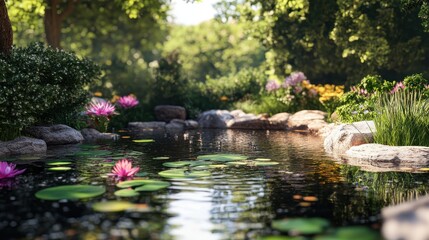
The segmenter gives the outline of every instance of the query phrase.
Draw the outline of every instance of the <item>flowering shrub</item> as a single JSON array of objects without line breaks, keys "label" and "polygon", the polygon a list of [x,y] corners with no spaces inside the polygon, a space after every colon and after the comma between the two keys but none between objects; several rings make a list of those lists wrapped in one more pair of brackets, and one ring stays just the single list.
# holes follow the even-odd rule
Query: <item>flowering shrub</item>
[{"label": "flowering shrub", "polygon": [[402,82],[397,83],[385,80],[378,76],[369,75],[362,79],[360,83],[355,86],[351,87],[351,91],[343,95],[340,100],[340,105],[336,110],[338,114],[340,121],[345,122],[351,122],[374,119],[376,115],[374,108],[375,104],[379,101],[381,96],[387,93],[394,94],[401,90],[420,91],[423,98],[428,99],[429,97],[429,91],[428,87],[429,81],[424,78],[422,74],[415,74],[405,78]]},{"label": "flowering shrub", "polygon": [[27,48],[14,48],[10,56],[0,56],[0,140],[10,140],[20,135],[21,130],[33,124],[62,123],[73,126],[79,114],[88,101],[89,94],[84,88],[99,76],[99,69],[93,63],[88,60],[79,58],[73,54],[60,50],[45,47],[40,43],[30,44]]}]

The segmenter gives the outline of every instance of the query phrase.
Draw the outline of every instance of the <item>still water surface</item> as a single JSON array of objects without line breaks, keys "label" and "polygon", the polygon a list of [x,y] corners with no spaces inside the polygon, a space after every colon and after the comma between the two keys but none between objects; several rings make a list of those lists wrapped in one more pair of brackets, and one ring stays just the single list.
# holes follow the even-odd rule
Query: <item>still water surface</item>
[{"label": "still water surface", "polygon": [[[321,139],[301,134],[272,131],[205,130],[178,134],[151,134],[134,138],[154,138],[154,143],[133,143],[131,138],[123,138],[116,142],[91,146],[83,145],[66,148],[51,148],[45,157],[27,156],[12,160],[18,163],[18,168],[27,168],[26,172],[13,181],[3,182],[0,191],[0,225],[1,239],[212,239],[257,239],[263,236],[282,234],[271,228],[271,222],[276,219],[300,217],[320,217],[328,219],[333,226],[365,225],[379,231],[381,223],[379,214],[382,207],[414,198],[427,192],[428,178],[427,174],[395,173],[368,173],[353,167],[339,164],[324,153]],[[125,152],[138,151],[145,154],[131,158],[134,165],[138,165],[148,178],[170,181],[172,185],[167,189],[156,192],[141,193],[139,197],[121,198],[135,203],[146,204],[150,210],[141,212],[99,213],[92,210],[92,204],[100,201],[120,199],[113,194],[117,189],[113,181],[102,176],[112,170],[108,154],[104,161],[78,152],[100,149],[111,151],[114,157]],[[231,166],[224,168],[210,169],[212,176],[198,179],[163,179],[158,172],[168,169],[161,164],[167,161],[192,160],[201,154],[228,153],[243,154],[252,158],[269,158],[281,164],[269,167]],[[36,192],[47,187],[79,183],[105,186],[108,190],[101,197],[77,201],[42,201],[33,196]],[[48,171],[45,161],[58,159],[73,161],[72,170],[61,172]],[[153,160],[161,156],[169,156],[170,160]],[[313,201],[304,201],[301,197],[312,197]]]}]

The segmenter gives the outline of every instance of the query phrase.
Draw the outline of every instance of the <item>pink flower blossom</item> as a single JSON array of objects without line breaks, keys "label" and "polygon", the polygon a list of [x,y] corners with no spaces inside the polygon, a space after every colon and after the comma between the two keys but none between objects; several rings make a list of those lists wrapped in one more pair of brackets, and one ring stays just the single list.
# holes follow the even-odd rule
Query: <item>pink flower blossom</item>
[{"label": "pink flower blossom", "polygon": [[129,96],[124,96],[120,98],[117,102],[121,107],[126,109],[134,107],[139,104],[139,101],[132,95],[127,95]]},{"label": "pink flower blossom", "polygon": [[137,167],[132,168],[132,162],[127,159],[121,159],[123,160],[119,160],[115,165],[112,171],[113,175],[115,175],[117,178],[122,179],[132,178],[140,169],[141,168]]},{"label": "pink flower blossom", "polygon": [[26,169],[20,170],[15,169],[16,165],[16,164],[5,162],[0,162],[0,179],[11,178],[23,173]]},{"label": "pink flower blossom", "polygon": [[269,80],[266,85],[265,87],[268,92],[274,91],[280,88],[280,86],[278,82],[274,80]]},{"label": "pink flower blossom", "polygon": [[397,92],[401,89],[405,89],[405,84],[404,86],[403,82],[398,82],[390,92],[392,94]]},{"label": "pink flower blossom", "polygon": [[299,72],[293,72],[289,75],[291,76],[286,77],[286,78],[282,85],[284,87],[295,86],[300,83],[304,80],[308,79],[307,78],[304,74],[305,73]]},{"label": "pink flower blossom", "polygon": [[99,102],[92,102],[87,106],[86,110],[86,114],[91,116],[102,117],[100,116],[107,117],[108,117],[114,114],[115,114],[115,106],[113,105],[109,102],[97,101]]},{"label": "pink flower blossom", "polygon": [[301,86],[295,86],[294,89],[294,93],[297,94],[301,93],[303,89]]}]

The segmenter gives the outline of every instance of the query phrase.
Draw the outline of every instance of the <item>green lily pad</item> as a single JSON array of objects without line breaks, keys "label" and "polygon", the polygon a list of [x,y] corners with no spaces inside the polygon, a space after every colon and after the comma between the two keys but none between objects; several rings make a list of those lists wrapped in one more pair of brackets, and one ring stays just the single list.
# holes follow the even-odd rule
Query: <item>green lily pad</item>
[{"label": "green lily pad", "polygon": [[270,161],[272,162],[267,161],[269,162],[255,162],[254,165],[257,166],[272,166],[280,164],[277,162]]},{"label": "green lily pad", "polygon": [[132,156],[139,156],[145,154],[142,152],[136,151],[133,151],[125,153],[125,155]]},{"label": "green lily pad", "polygon": [[191,161],[190,167],[191,165],[191,167],[198,166],[207,166],[213,164],[213,162],[204,160],[199,160],[195,161]]},{"label": "green lily pad", "polygon": [[272,160],[268,158],[257,158],[253,160],[257,161],[268,162]]},{"label": "green lily pad", "polygon": [[233,162],[228,162],[225,164],[230,165],[247,165],[247,162],[241,161],[231,161]]},{"label": "green lily pad", "polygon": [[284,232],[288,232],[294,235],[298,235],[317,234],[321,233],[329,226],[329,222],[325,219],[321,218],[296,218],[294,219],[290,219],[276,220],[272,222],[272,228]]},{"label": "green lily pad", "polygon": [[69,161],[53,161],[51,162],[47,162],[46,165],[51,166],[56,166],[69,165],[73,163]]},{"label": "green lily pad", "polygon": [[132,189],[120,189],[122,190],[115,191],[114,195],[120,197],[131,197],[138,196],[139,194],[139,193]]},{"label": "green lily pad", "polygon": [[147,184],[158,184],[162,185],[162,184],[166,183],[166,182],[158,180],[144,179],[134,179],[136,180],[131,180],[120,182],[116,185],[117,187],[122,188],[126,188],[139,186]]},{"label": "green lily pad", "polygon": [[210,168],[208,166],[200,165],[202,166],[198,166],[192,167],[192,170],[200,171],[204,170],[208,170]]},{"label": "green lily pad", "polygon": [[377,240],[381,239],[380,234],[375,231],[367,227],[363,226],[351,226],[349,227],[343,227],[339,228],[333,233],[329,235],[321,236],[315,238],[315,240],[341,240],[358,239],[373,240]]},{"label": "green lily pad", "polygon": [[189,171],[185,169],[172,169],[170,170],[162,171],[158,173],[160,176],[168,178],[193,178],[206,177],[211,175],[211,173],[207,171]]},{"label": "green lily pad", "polygon": [[202,155],[197,157],[197,160],[205,160],[220,161],[224,162],[235,161],[245,160],[249,157],[243,155],[237,154],[211,154],[207,155]]},{"label": "green lily pad", "polygon": [[149,184],[141,186],[136,188],[135,191],[157,191],[166,188],[170,186],[170,183],[166,182],[163,182],[163,184]]},{"label": "green lily pad", "polygon": [[62,185],[64,186],[59,186],[47,188],[39,191],[35,194],[36,197],[43,200],[51,200],[72,199],[79,199],[96,197],[105,193],[105,187],[101,186],[83,185]]},{"label": "green lily pad", "polygon": [[210,167],[208,168],[223,168],[228,167],[228,165],[222,164],[212,164],[208,166]]},{"label": "green lily pad", "polygon": [[156,142],[152,139],[135,139],[137,140],[132,140],[133,142],[138,143],[147,143]]},{"label": "green lily pad", "polygon": [[171,158],[167,156],[161,156],[159,157],[155,157],[152,159],[157,160],[167,160]]},{"label": "green lily pad", "polygon": [[17,157],[21,160],[30,160],[28,161],[35,160],[40,160],[41,158],[42,157],[34,156],[20,156],[22,157]]},{"label": "green lily pad", "polygon": [[124,201],[103,201],[105,202],[100,202],[93,204],[92,209],[99,212],[119,212],[124,211],[128,209],[133,208],[134,204]]},{"label": "green lily pad", "polygon": [[74,155],[79,156],[103,156],[111,154],[111,152],[107,150],[90,150],[92,151],[87,150],[89,151],[84,151],[78,152]]},{"label": "green lily pad", "polygon": [[163,166],[168,167],[176,168],[177,167],[184,167],[189,165],[193,162],[189,161],[177,161],[175,162],[166,162],[162,164]]},{"label": "green lily pad", "polygon": [[103,166],[110,167],[115,166],[116,163],[114,162],[104,162],[100,164]]},{"label": "green lily pad", "polygon": [[72,169],[71,167],[61,166],[59,167],[53,167],[47,169],[50,171],[67,171]]}]

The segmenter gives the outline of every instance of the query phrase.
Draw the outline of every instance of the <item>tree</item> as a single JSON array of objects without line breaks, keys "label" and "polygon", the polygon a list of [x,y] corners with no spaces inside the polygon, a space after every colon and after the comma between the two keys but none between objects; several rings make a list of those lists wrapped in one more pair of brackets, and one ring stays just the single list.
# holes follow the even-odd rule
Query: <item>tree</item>
[{"label": "tree", "polygon": [[0,0],[0,53],[8,55],[10,52],[12,48],[13,42],[13,35],[12,28],[7,9],[5,0]]}]

